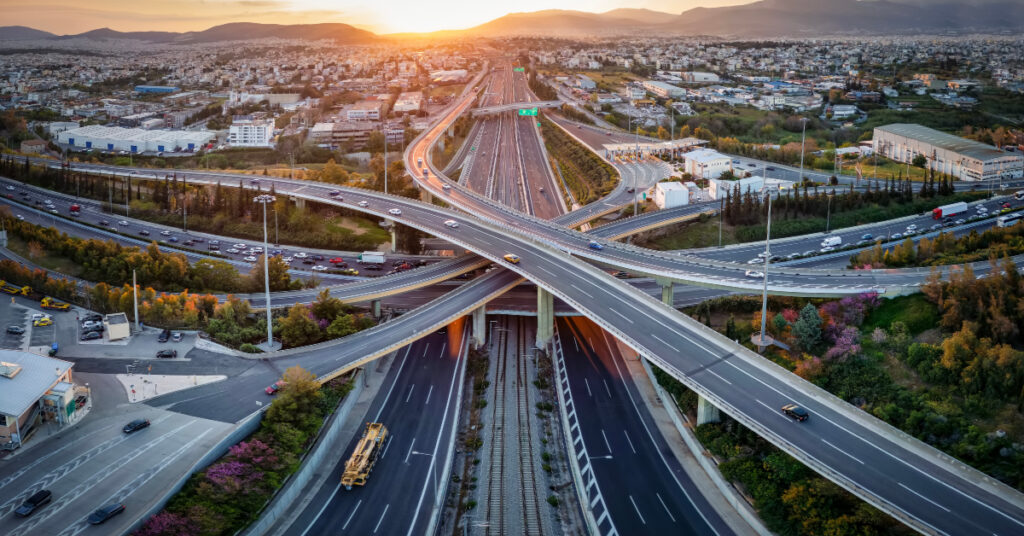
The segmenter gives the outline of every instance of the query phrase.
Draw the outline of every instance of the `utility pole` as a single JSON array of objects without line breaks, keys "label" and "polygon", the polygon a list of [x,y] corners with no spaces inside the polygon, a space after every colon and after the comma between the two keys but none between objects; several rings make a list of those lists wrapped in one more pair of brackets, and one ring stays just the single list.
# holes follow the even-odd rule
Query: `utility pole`
[{"label": "utility pole", "polygon": [[386,123],[384,123],[383,133],[384,135],[384,153],[383,157],[384,167],[384,193],[387,194],[387,138],[387,130]]},{"label": "utility pole", "polygon": [[722,234],[724,214],[724,202],[725,198],[719,195],[720,199],[720,217],[719,236],[718,247],[721,248],[722,246]]},{"label": "utility pole", "polygon": [[799,177],[801,184],[804,179],[804,154],[805,140],[806,124],[808,120],[805,116],[801,118],[802,126],[801,147],[800,168],[800,172]]},{"label": "utility pole", "polygon": [[827,220],[825,233],[828,234],[830,231],[830,205],[835,193],[834,188],[828,196],[827,211]]},{"label": "utility pole", "polygon": [[269,287],[269,258],[267,228],[267,204],[275,202],[276,198],[268,194],[264,194],[254,197],[253,201],[262,204],[263,208],[263,226],[264,236],[263,255],[265,282],[265,303],[267,322],[267,342],[265,351],[274,351],[274,344],[272,336],[272,314],[271,299]]},{"label": "utility pole", "polygon": [[139,323],[138,308],[138,299],[137,290],[138,288],[136,280],[136,271],[137,270],[133,269],[133,287],[134,315],[134,319],[135,323],[136,331],[141,331],[141,327]]},{"label": "utility pole", "polygon": [[183,232],[187,233],[187,184],[182,191],[182,200],[183,222]]},{"label": "utility pole", "polygon": [[274,212],[275,226],[275,246],[279,246],[279,240],[278,219],[278,213],[275,202]]},{"label": "utility pole", "polygon": [[771,213],[771,204],[772,200],[770,191],[766,190],[766,194],[768,198],[767,224],[766,229],[765,254],[765,259],[763,279],[763,291],[762,304],[761,327],[759,338],[758,347],[761,348],[765,347],[769,341],[766,335],[767,303],[767,290],[768,274],[770,259],[770,235]]}]

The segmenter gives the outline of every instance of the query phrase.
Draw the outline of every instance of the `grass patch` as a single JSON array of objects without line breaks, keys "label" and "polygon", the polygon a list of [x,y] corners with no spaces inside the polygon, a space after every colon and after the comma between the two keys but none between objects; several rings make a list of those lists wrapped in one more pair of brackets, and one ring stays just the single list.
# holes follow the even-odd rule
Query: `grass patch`
[{"label": "grass patch", "polygon": [[[641,244],[644,247],[657,250],[672,250],[698,248],[717,246],[719,242],[719,223],[717,219],[706,221],[697,221],[683,225],[678,230],[666,235],[651,239]],[[736,234],[737,227],[726,225],[722,228],[722,245],[735,244],[739,242]]]},{"label": "grass patch", "polygon": [[13,252],[44,268],[63,274],[78,277],[81,271],[81,266],[67,258],[51,252],[42,249],[41,254],[36,257],[32,257],[29,252],[28,244],[24,239],[9,233],[8,236],[8,244],[7,248]]},{"label": "grass patch", "polygon": [[878,327],[888,329],[894,322],[899,321],[905,324],[912,335],[916,335],[924,331],[936,327],[939,322],[939,315],[936,307],[922,294],[919,293],[907,296],[902,296],[883,301],[865,320],[861,332],[868,333]]},{"label": "grass patch", "polygon": [[446,85],[429,88],[425,91],[427,98],[449,96],[455,96],[461,93],[465,87],[465,84],[456,84],[452,85]]}]

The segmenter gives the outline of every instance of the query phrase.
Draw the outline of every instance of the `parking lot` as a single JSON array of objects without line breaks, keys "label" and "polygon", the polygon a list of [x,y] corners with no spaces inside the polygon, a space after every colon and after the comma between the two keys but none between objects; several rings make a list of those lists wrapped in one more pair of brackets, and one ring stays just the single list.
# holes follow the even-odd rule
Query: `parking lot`
[{"label": "parking lot", "polygon": [[[0,337],[0,348],[7,349],[21,349],[30,328],[30,324],[27,320],[29,314],[22,308],[13,306],[6,302],[0,309],[0,325],[4,329]],[[9,326],[20,326],[26,330],[26,334],[13,334],[6,331]]]}]

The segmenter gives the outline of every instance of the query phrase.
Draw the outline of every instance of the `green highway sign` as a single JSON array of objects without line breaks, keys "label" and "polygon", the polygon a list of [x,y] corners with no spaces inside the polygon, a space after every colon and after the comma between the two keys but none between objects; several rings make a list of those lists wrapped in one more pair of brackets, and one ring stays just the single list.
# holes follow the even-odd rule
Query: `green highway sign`
[{"label": "green highway sign", "polygon": [[542,126],[540,122],[539,121],[536,125],[537,127],[541,127]]},{"label": "green highway sign", "polygon": [[519,116],[538,116],[538,108],[535,107],[530,109],[521,109],[517,112]]},{"label": "green highway sign", "polygon": [[523,72],[526,70],[522,67],[516,67],[512,70],[515,72]]}]

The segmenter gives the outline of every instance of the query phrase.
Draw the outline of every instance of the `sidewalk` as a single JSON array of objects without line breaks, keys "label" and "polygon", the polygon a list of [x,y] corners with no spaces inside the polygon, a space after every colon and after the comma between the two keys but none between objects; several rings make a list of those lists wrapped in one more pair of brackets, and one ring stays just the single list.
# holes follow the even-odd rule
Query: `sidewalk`
[{"label": "sidewalk", "polygon": [[711,477],[702,467],[679,433],[668,414],[668,410],[658,396],[653,385],[635,351],[616,340],[620,355],[651,416],[675,457],[689,477],[699,489],[704,490],[704,496],[735,534],[745,536],[758,536],[769,532],[763,527],[753,527],[747,521],[718,490]]},{"label": "sidewalk", "polygon": [[227,375],[161,375],[139,374],[116,374],[116,378],[124,389],[129,402],[133,403],[140,402],[162,395],[227,379]]}]

